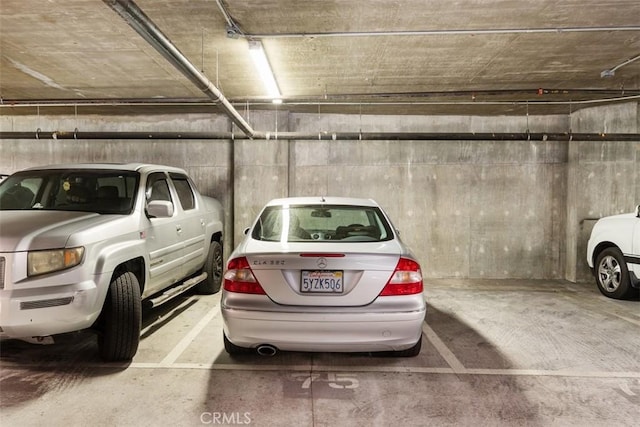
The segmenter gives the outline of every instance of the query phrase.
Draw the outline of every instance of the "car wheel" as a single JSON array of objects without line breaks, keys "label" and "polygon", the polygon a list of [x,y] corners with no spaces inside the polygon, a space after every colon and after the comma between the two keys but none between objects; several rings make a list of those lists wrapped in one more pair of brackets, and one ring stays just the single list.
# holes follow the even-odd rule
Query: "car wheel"
[{"label": "car wheel", "polygon": [[617,248],[611,247],[604,250],[598,254],[595,264],[596,281],[599,289],[602,294],[608,297],[618,299],[623,299],[631,292],[631,288],[628,270],[621,251]]},{"label": "car wheel", "polygon": [[393,352],[393,356],[400,357],[414,357],[418,355],[420,353],[422,340],[422,336],[420,336],[420,337],[416,344],[413,346],[407,349]]},{"label": "car wheel", "polygon": [[242,354],[250,352],[250,349],[243,347],[238,346],[230,342],[226,336],[227,335],[223,333],[224,347],[226,352],[230,355]]},{"label": "car wheel", "polygon": [[196,286],[196,291],[201,294],[215,294],[220,290],[223,270],[223,249],[219,242],[215,241],[210,244],[209,252],[204,266],[202,271],[207,273],[207,278]]},{"label": "car wheel", "polygon": [[130,272],[124,272],[115,278],[110,285],[101,316],[101,328],[98,341],[100,355],[104,361],[118,361],[131,360],[137,351],[139,342],[142,318],[142,308],[139,283],[135,275]]}]

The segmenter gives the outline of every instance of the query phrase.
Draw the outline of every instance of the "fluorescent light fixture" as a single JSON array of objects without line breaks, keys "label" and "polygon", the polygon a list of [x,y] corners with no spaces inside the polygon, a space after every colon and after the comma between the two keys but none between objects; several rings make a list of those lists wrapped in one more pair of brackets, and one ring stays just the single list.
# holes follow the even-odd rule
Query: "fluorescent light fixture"
[{"label": "fluorescent light fixture", "polygon": [[281,103],[281,94],[276,81],[263,47],[261,42],[257,40],[249,40],[249,52],[253,60],[267,91],[268,96],[275,102],[280,101]]}]

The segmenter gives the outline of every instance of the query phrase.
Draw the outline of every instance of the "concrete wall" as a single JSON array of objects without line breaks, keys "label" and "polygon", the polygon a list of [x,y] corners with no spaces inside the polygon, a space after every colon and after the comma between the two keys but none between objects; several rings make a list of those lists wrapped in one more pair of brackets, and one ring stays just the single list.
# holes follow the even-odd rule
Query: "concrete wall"
[{"label": "concrete wall", "polygon": [[[233,204],[233,145],[228,141],[115,140],[14,140],[0,139],[0,173],[11,173],[28,167],[48,164],[94,162],[142,162],[172,165],[186,169],[202,193],[218,198],[225,205],[225,228],[233,231],[233,213],[230,208]],[[198,115],[162,116],[108,116],[81,116],[77,117],[61,116],[0,116],[0,131],[34,131],[39,128],[45,131],[71,131],[77,129],[88,131],[162,131],[189,130],[223,132],[231,129],[227,117]]]},{"label": "concrete wall", "polygon": [[[413,248],[420,260],[426,277],[546,278],[563,276],[562,238],[564,234],[564,191],[566,156],[566,144],[554,142],[464,141],[296,141],[293,149],[292,164],[294,173],[292,195],[322,194],[367,197],[375,198],[391,216],[406,242]],[[521,132],[527,129],[526,118],[500,117],[495,118],[449,117],[370,117],[371,123],[363,123],[363,129],[375,131],[441,132],[472,131]],[[530,128],[554,132],[566,131],[568,124],[565,117],[538,117],[529,121]],[[312,132],[317,123],[313,117],[295,116],[296,130]],[[325,116],[322,128],[331,128],[332,124],[339,123],[339,129],[347,127],[346,118]]]},{"label": "concrete wall", "polygon": [[[373,197],[386,209],[422,263],[426,278],[456,277],[467,278],[548,278],[589,279],[583,255],[589,228],[588,218],[632,209],[640,199],[640,143],[602,143],[527,141],[294,141],[271,140],[167,141],[138,140],[134,141],[0,140],[0,172],[8,173],[37,164],[94,161],[126,162],[137,161],[171,164],[187,169],[203,193],[219,198],[226,207],[227,241],[238,241],[265,202],[276,197],[318,195]],[[584,109],[567,116],[501,117],[434,116],[397,116],[393,117],[252,112],[249,121],[255,129],[274,132],[525,132],[568,132],[638,132],[638,104],[632,104]],[[10,116],[0,117],[1,130],[90,131],[227,131],[232,128],[226,116],[183,115],[179,116],[106,117]],[[598,195],[601,188],[609,189],[606,198]],[[234,245],[226,244],[226,256]]]}]

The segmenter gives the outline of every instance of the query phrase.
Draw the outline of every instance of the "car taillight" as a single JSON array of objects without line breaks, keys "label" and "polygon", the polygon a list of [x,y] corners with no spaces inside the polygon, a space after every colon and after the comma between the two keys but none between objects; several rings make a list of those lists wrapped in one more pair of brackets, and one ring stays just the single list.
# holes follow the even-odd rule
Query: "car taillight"
[{"label": "car taillight", "polygon": [[264,290],[258,282],[252,272],[246,257],[240,257],[228,261],[227,270],[224,275],[224,289],[227,291],[232,292],[254,294],[265,294]]},{"label": "car taillight", "polygon": [[420,267],[416,261],[406,258],[400,258],[394,272],[380,294],[380,296],[389,296],[406,295],[422,293],[423,289],[423,282]]}]

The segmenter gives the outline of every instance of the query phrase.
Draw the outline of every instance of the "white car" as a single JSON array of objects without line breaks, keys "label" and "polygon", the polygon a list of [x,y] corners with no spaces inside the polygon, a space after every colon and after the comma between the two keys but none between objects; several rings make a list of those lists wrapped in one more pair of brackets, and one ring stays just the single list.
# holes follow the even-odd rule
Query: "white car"
[{"label": "white car", "polygon": [[263,355],[274,355],[277,351],[388,352],[400,356],[416,356],[421,350],[422,326],[426,313],[426,305],[423,295],[423,281],[419,263],[400,239],[390,220],[374,200],[332,197],[305,197],[273,200],[266,205],[251,228],[246,230],[244,239],[230,256],[224,276],[221,307],[224,327],[224,343],[226,351],[231,354],[254,350]]},{"label": "white car", "polygon": [[635,296],[637,297],[640,286],[640,204],[633,213],[610,216],[598,220],[592,229],[587,249],[587,261],[595,276],[598,287],[602,294],[611,298],[622,299]]}]

